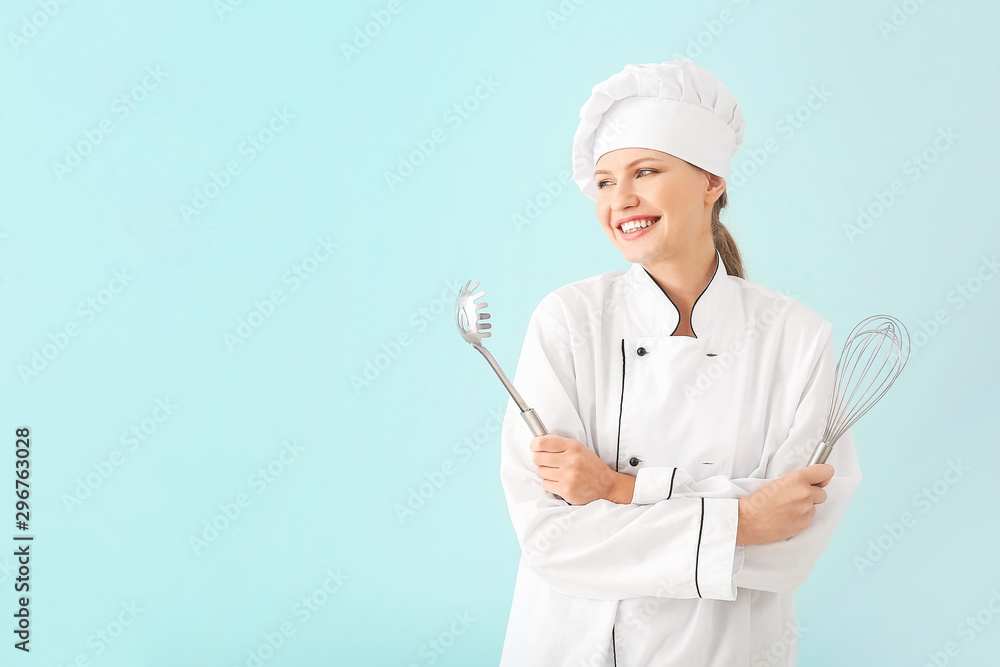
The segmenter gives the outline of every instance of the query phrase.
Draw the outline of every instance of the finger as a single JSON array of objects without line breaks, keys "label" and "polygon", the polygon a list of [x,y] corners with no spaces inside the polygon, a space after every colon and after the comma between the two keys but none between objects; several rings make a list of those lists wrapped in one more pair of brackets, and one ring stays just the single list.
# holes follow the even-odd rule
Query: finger
[{"label": "finger", "polygon": [[545,483],[557,483],[561,481],[557,473],[558,469],[539,467],[535,474],[543,481],[543,488]]},{"label": "finger", "polygon": [[814,464],[802,469],[801,474],[808,480],[811,485],[826,481],[833,477],[834,471],[833,466],[825,463]]},{"label": "finger", "polygon": [[532,462],[537,466],[555,468],[559,467],[559,456],[560,455],[542,451],[544,452],[536,452],[532,454]]},{"label": "finger", "polygon": [[535,436],[530,443],[530,450],[538,452],[544,451],[547,452],[561,452],[566,450],[565,439],[558,436],[548,435],[542,436]]},{"label": "finger", "polygon": [[827,492],[821,488],[814,487],[813,492],[813,500],[814,504],[819,504],[825,502],[827,498]]}]

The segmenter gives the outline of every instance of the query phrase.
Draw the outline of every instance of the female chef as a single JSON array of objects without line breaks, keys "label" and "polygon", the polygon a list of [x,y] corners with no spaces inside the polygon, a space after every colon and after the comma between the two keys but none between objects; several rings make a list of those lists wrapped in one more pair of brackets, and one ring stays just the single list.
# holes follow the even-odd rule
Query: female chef
[{"label": "female chef", "polygon": [[631,266],[562,286],[543,298],[531,316],[513,382],[552,434],[533,438],[511,399],[502,428],[501,479],[521,553],[501,666],[731,667],[796,664],[798,639],[793,592],[806,581],[862,478],[850,430],[840,438],[827,464],[805,465],[823,432],[832,399],[835,365],[831,323],[808,307],[769,288],[745,280],[739,250],[719,220],[731,158],[742,144],[745,123],[739,106],[720,80],[686,60],[631,66],[596,86],[581,112],[573,147],[574,180],[595,203],[600,227]]}]

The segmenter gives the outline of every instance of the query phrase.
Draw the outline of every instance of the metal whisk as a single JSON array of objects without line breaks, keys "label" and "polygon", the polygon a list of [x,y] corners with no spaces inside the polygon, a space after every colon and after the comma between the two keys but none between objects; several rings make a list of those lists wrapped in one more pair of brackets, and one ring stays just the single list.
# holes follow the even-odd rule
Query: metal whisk
[{"label": "metal whisk", "polygon": [[885,394],[907,362],[910,349],[910,336],[904,325],[894,317],[886,315],[875,315],[862,320],[849,334],[836,367],[836,383],[831,402],[831,407],[822,440],[815,449],[808,465],[825,462],[838,439]]}]

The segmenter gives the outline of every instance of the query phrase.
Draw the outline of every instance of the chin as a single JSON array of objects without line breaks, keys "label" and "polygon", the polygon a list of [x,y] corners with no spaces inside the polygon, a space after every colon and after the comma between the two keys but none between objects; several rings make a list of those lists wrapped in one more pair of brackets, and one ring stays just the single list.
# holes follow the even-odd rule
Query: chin
[{"label": "chin", "polygon": [[642,264],[650,261],[650,253],[631,248],[619,248],[625,260],[631,263],[635,263]]}]

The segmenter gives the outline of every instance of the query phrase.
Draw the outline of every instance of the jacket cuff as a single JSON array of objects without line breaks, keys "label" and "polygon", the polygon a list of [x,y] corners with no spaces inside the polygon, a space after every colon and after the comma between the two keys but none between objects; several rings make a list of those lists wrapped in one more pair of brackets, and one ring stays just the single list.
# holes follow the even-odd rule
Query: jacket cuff
[{"label": "jacket cuff", "polygon": [[650,467],[639,469],[636,473],[632,504],[651,504],[671,498],[676,479],[677,467]]},{"label": "jacket cuff", "polygon": [[732,601],[736,599],[736,587],[733,573],[742,567],[742,545],[736,545],[736,538],[738,522],[738,499],[724,498],[703,498],[702,519],[696,566],[696,580],[698,595],[703,598]]}]

